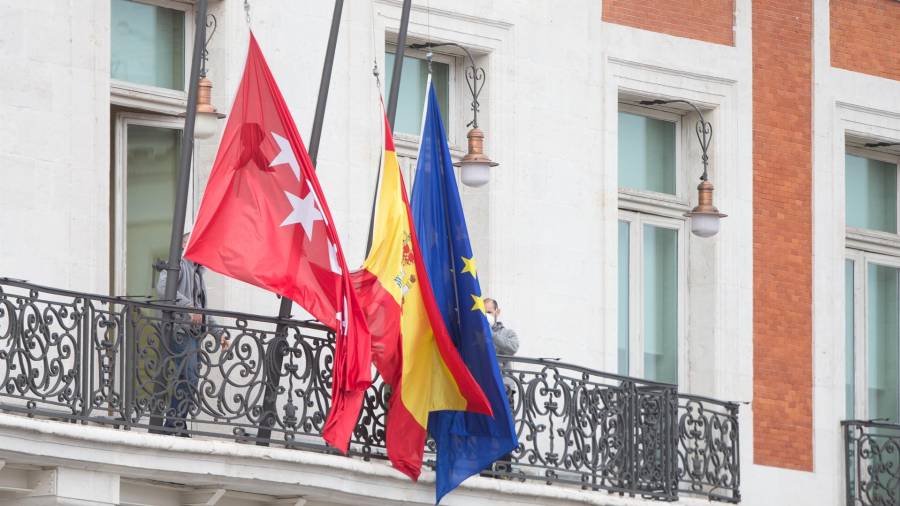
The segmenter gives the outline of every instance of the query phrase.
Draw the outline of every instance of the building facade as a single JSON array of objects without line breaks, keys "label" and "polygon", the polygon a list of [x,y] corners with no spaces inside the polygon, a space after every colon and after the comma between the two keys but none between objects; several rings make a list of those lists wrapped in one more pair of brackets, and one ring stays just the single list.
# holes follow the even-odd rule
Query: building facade
[{"label": "building facade", "polygon": [[[636,400],[660,384],[675,385],[670,439],[647,451],[671,472],[650,487],[616,485],[577,470],[585,454],[563,449],[580,440],[570,431],[559,431],[561,441],[532,449],[534,470],[547,480],[472,478],[443,504],[639,504],[657,492],[686,504],[717,498],[753,505],[844,505],[900,503],[896,456],[900,419],[900,236],[897,229],[900,149],[900,2],[892,0],[533,1],[415,0],[410,15],[408,43],[454,42],[470,50],[486,75],[478,116],[490,157],[500,163],[484,188],[460,187],[484,294],[500,300],[505,321],[520,334],[521,385],[553,369],[557,382],[529,395],[536,413],[556,409],[559,399],[576,400],[564,387],[602,372],[605,386],[629,376]],[[127,359],[103,347],[108,337],[95,330],[71,341],[89,357],[72,364],[72,350],[45,327],[68,318],[32,290],[79,307],[88,299],[109,308],[154,295],[155,263],[167,256],[196,9],[191,0],[92,0],[85,2],[0,0],[0,188],[4,189],[0,217],[0,344],[6,361],[0,430],[0,496],[10,504],[426,504],[432,502],[433,473],[412,484],[382,461],[302,450],[253,445],[221,406],[191,440],[160,436],[117,421],[116,366]],[[381,147],[380,98],[390,79],[401,15],[401,0],[345,2],[317,167],[350,266],[363,262]],[[210,0],[215,21],[207,62],[214,106],[227,115],[241,76],[251,26],[304,138],[311,128],[333,3],[266,0],[240,0]],[[407,183],[414,178],[425,79],[430,74],[437,87],[453,156],[462,158],[471,114],[464,53],[439,47],[429,63],[423,51],[407,49],[394,135]],[[208,304],[235,328],[273,329],[279,301],[269,293],[211,273]],[[717,236],[698,238],[684,214],[697,204],[696,185],[702,169],[696,110],[683,102],[648,106],[654,99],[692,102],[713,127],[708,170],[723,219]],[[187,221],[196,214],[224,125],[220,120],[216,134],[195,144]],[[74,395],[86,412],[103,411],[111,419],[58,417],[33,411],[48,403],[66,406]],[[80,375],[91,364],[73,395],[56,366]],[[572,406],[553,420],[573,426],[584,413]],[[627,480],[640,481],[640,463],[632,458]],[[119,297],[86,299],[73,292]],[[123,398],[140,404],[140,392]]]}]

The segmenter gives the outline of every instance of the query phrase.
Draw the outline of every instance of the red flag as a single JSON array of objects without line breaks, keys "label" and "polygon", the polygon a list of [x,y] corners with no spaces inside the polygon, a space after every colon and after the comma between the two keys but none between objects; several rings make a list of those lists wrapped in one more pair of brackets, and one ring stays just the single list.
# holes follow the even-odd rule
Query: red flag
[{"label": "red flag", "polygon": [[313,166],[289,111],[252,33],[245,69],[204,195],[185,257],[218,272],[274,292],[295,301],[321,322],[336,330],[336,339],[332,388],[332,407],[322,435],[328,443],[345,452],[362,404],[364,391],[371,383],[371,361],[370,334],[352,286],[336,230]]}]

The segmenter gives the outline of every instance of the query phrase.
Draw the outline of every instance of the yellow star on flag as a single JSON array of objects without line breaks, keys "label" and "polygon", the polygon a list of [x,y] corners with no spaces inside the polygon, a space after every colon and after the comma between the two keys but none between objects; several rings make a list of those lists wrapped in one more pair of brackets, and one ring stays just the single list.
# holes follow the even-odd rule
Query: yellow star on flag
[{"label": "yellow star on flag", "polygon": [[471,296],[474,302],[474,303],[471,309],[472,311],[479,310],[484,314],[486,313],[484,299],[478,295],[472,294]]},{"label": "yellow star on flag", "polygon": [[463,262],[464,266],[461,273],[465,273],[468,272],[472,274],[473,278],[477,278],[477,266],[473,256],[472,258],[461,257]]}]

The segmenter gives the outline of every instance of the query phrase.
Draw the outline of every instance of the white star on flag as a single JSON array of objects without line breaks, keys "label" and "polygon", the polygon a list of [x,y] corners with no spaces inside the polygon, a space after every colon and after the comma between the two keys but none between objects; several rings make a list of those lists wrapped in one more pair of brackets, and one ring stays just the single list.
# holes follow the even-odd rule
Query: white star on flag
[{"label": "white star on flag", "polygon": [[282,227],[299,223],[303,228],[308,240],[312,241],[313,228],[316,221],[324,221],[322,214],[316,207],[316,200],[313,192],[309,191],[306,196],[302,199],[289,192],[284,192],[292,207],[292,211],[281,224]]},{"label": "white star on flag", "polygon": [[329,258],[330,267],[332,272],[338,275],[342,275],[342,270],[336,256],[337,251],[335,246],[329,240],[327,244],[328,248]]},{"label": "white star on flag", "polygon": [[283,164],[288,164],[299,182],[301,180],[300,167],[295,154],[287,139],[273,132],[272,135],[281,150],[276,157],[271,161],[269,167],[274,167]]}]

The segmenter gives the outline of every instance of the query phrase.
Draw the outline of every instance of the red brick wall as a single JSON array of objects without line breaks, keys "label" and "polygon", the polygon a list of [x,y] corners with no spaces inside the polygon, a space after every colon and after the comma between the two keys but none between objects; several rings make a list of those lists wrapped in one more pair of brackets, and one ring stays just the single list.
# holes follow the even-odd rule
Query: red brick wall
[{"label": "red brick wall", "polygon": [[754,459],[757,464],[812,471],[812,311],[811,292],[812,274],[811,167],[812,0],[752,0],[753,51],[754,279]]},{"label": "red brick wall", "polygon": [[893,0],[830,0],[830,41],[832,66],[900,81],[900,2]]},{"label": "red brick wall", "polygon": [[734,0],[602,0],[602,17],[604,21],[677,36],[726,45],[734,45]]}]

